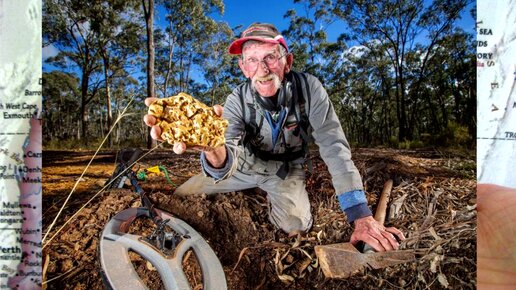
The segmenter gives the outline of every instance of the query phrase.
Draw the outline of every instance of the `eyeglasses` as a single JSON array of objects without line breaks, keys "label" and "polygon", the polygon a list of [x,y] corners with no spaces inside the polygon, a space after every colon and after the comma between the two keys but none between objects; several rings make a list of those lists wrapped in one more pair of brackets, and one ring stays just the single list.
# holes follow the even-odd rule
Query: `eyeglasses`
[{"label": "eyeglasses", "polygon": [[276,67],[277,64],[279,60],[280,59],[288,54],[289,53],[285,53],[284,55],[278,56],[274,54],[270,54],[264,57],[262,60],[252,57],[245,60],[243,62],[247,70],[254,71],[258,68],[258,64],[260,63],[264,63],[269,69],[272,68]]}]

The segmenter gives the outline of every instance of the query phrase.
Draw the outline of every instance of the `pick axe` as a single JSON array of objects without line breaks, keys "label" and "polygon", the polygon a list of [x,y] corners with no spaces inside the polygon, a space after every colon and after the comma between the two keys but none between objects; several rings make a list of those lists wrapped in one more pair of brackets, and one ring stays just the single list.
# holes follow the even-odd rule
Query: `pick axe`
[{"label": "pick axe", "polygon": [[[370,246],[365,245],[371,249],[362,254],[352,243],[348,242],[346,243],[341,243],[326,245],[315,246],[315,252],[319,260],[320,266],[324,273],[325,277],[342,279],[347,278],[359,272],[366,267],[370,267],[374,269],[379,269],[402,263],[414,261],[415,257],[413,250],[398,250],[383,252],[375,252]],[[375,220],[383,224],[385,220],[387,206],[393,182],[390,178],[385,184],[379,202],[375,216]]]}]

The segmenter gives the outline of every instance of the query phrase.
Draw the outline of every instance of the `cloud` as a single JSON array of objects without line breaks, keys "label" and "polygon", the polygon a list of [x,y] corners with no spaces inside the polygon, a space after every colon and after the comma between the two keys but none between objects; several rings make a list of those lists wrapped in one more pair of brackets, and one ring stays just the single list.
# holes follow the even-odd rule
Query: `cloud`
[{"label": "cloud", "polygon": [[44,61],[49,58],[55,56],[59,53],[59,50],[52,44],[49,45],[42,48],[42,57],[43,61]]}]

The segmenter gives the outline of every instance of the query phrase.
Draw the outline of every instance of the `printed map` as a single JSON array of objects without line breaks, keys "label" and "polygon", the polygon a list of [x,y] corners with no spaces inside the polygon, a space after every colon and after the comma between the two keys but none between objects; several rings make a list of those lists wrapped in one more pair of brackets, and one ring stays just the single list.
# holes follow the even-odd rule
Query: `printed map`
[{"label": "printed map", "polygon": [[491,1],[483,0],[477,2],[477,115],[478,119],[477,136],[477,174],[478,182],[487,183],[492,183],[516,188],[516,173],[514,164],[516,160],[516,27],[516,0],[505,0]]},{"label": "printed map", "polygon": [[41,0],[0,0],[0,289],[41,289],[42,260],[41,247],[41,150],[41,122],[39,118],[41,113],[41,69],[42,65],[41,44]]}]

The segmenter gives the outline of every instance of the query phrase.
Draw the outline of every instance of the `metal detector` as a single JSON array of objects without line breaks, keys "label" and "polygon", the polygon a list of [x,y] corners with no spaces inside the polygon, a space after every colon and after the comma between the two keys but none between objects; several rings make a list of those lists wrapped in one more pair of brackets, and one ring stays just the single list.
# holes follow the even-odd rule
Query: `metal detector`
[{"label": "metal detector", "polygon": [[[119,162],[112,177],[105,185],[120,189],[126,179],[130,180],[133,190],[140,196],[143,207],[125,209],[114,216],[106,225],[102,233],[99,245],[99,253],[102,272],[106,285],[112,289],[122,289],[126,290],[141,289],[146,289],[147,287],[134,268],[129,255],[130,251],[135,252],[152,264],[158,273],[166,289],[192,289],[183,270],[182,262],[186,252],[192,249],[197,259],[202,273],[203,289],[227,289],[226,278],[221,264],[215,253],[201,235],[185,222],[164,211],[155,208],[139,184],[136,174],[132,169],[135,162],[142,151],[137,149],[126,163],[123,158],[128,152],[121,152],[118,157]],[[128,233],[131,224],[138,218],[147,218],[152,220],[156,226],[150,235],[146,236]]]}]

